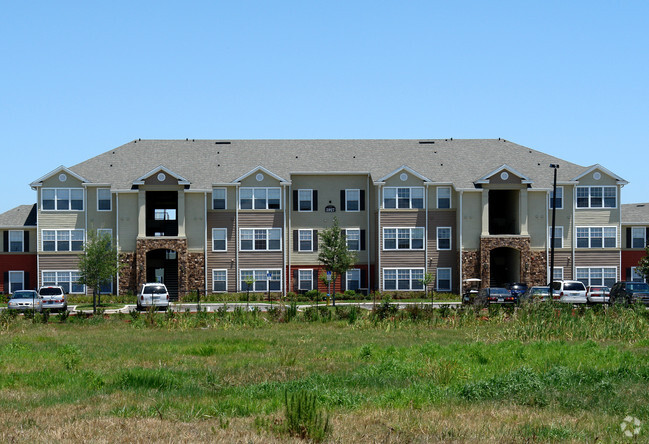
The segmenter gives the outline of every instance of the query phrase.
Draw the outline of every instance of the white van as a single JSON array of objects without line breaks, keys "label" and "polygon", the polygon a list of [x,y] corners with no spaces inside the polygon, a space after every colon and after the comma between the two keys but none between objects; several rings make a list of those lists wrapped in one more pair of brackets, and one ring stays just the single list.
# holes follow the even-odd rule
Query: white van
[{"label": "white van", "polygon": [[167,309],[169,306],[169,293],[165,285],[161,283],[144,283],[137,297],[137,310],[147,309],[147,308],[151,307]]},{"label": "white van", "polygon": [[586,286],[580,281],[561,280],[553,282],[553,300],[564,303],[579,304],[585,304],[588,302],[586,294]]}]

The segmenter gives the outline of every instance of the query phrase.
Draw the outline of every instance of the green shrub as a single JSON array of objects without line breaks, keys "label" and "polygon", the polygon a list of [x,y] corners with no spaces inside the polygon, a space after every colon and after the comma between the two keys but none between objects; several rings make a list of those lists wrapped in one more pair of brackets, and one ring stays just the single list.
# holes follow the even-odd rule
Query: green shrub
[{"label": "green shrub", "polygon": [[391,303],[391,297],[385,297],[381,303],[373,309],[373,315],[376,320],[381,320],[381,321],[394,316],[398,313],[398,306]]},{"label": "green shrub", "polygon": [[309,439],[315,442],[322,442],[331,432],[331,428],[328,415],[320,410],[317,405],[315,394],[310,394],[303,389],[298,392],[289,396],[285,390],[285,410],[284,431],[289,435],[298,437],[302,439]]}]

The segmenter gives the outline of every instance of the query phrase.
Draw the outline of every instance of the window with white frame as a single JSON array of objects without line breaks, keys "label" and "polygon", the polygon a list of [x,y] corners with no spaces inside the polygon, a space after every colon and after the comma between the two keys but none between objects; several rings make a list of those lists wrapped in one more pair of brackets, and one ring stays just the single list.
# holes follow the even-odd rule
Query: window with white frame
[{"label": "window with white frame", "polygon": [[560,281],[564,279],[564,271],[563,267],[554,267],[553,280],[554,281]]},{"label": "window with white frame", "polygon": [[410,269],[404,268],[385,268],[383,271],[383,290],[399,290],[403,291],[416,290],[423,290],[424,287],[422,282],[424,275],[424,268],[418,268]]},{"label": "window with white frame", "polygon": [[212,228],[212,251],[227,251],[227,228]]},{"label": "window with white frame", "polygon": [[5,290],[12,294],[16,291],[24,290],[26,286],[24,280],[24,271],[8,271],[8,280],[9,288]]},{"label": "window with white frame", "polygon": [[631,267],[631,272],[630,270],[631,275],[630,277],[632,281],[637,282],[645,282],[645,280],[644,276],[640,273],[638,271],[637,267]]},{"label": "window with white frame", "polygon": [[227,192],[226,188],[213,188],[212,198],[213,208],[214,210],[223,209],[227,209]]},{"label": "window with white frame", "polygon": [[451,208],[451,187],[437,187],[437,209],[447,209]]},{"label": "window with white frame", "polygon": [[158,209],[154,209],[154,220],[159,221],[177,220],[177,211],[176,209],[172,209],[156,208]]},{"label": "window with white frame", "polygon": [[97,211],[111,211],[112,207],[112,201],[111,192],[109,188],[97,188]]},{"label": "window with white frame", "polygon": [[350,269],[345,273],[346,281],[346,289],[356,291],[360,289],[361,285],[361,269]]},{"label": "window with white frame", "polygon": [[80,273],[77,271],[48,271],[42,271],[42,286],[61,286],[65,293],[80,294],[85,294],[85,285],[79,284],[78,281],[80,277]]},{"label": "window with white frame", "polygon": [[110,280],[106,281],[100,285],[99,293],[102,294],[113,294],[113,282],[112,277]]},{"label": "window with white frame", "polygon": [[385,187],[383,190],[383,209],[424,209],[424,187]]},{"label": "window with white frame", "polygon": [[239,208],[243,210],[248,209],[262,210],[269,209],[281,209],[281,191],[279,187],[241,187],[239,194]]},{"label": "window with white frame", "polygon": [[313,198],[314,193],[312,189],[298,189],[298,211],[303,212],[310,212],[314,211]]},{"label": "window with white frame", "polygon": [[227,292],[227,269],[212,269],[213,285],[213,292]]},{"label": "window with white frame", "polygon": [[[555,234],[554,232],[555,238],[555,242],[554,247],[557,248],[563,248],[563,226],[555,226]],[[548,240],[548,244],[551,248],[552,244],[552,227],[550,226],[548,230],[549,239]]]},{"label": "window with white frame", "polygon": [[313,269],[299,269],[298,272],[298,289],[301,291],[308,291],[313,289]]},{"label": "window with white frame", "polygon": [[585,286],[605,285],[611,288],[617,279],[617,269],[614,267],[576,267],[576,280],[583,282]]},{"label": "window with white frame", "polygon": [[281,228],[257,228],[253,229],[240,229],[240,251],[281,251]]},{"label": "window with white frame", "polygon": [[631,248],[645,248],[646,244],[646,229],[643,227],[631,227]]},{"label": "window with white frame", "polygon": [[384,250],[423,250],[424,228],[383,228],[383,238],[384,242],[383,247]]},{"label": "window with white frame", "polygon": [[437,227],[437,250],[451,250],[451,227]]},{"label": "window with white frame", "polygon": [[345,205],[343,209],[345,211],[352,212],[356,212],[360,211],[360,189],[345,189]]},{"label": "window with white frame", "polygon": [[[563,188],[564,187],[560,186],[556,188],[557,193],[556,194],[556,208],[558,209],[562,209],[563,207]],[[549,194],[549,209],[553,209],[553,190],[551,190]]]},{"label": "window with white frame", "polygon": [[84,229],[76,229],[72,230],[42,230],[42,251],[80,251],[83,249],[84,235]]},{"label": "window with white frame", "polygon": [[243,269],[240,272],[240,282],[241,290],[245,291],[264,292],[269,290],[272,291],[281,291],[281,269],[251,269],[247,270]]},{"label": "window with white frame", "polygon": [[84,190],[81,188],[44,188],[41,193],[41,209],[47,211],[84,211]]},{"label": "window with white frame", "polygon": [[299,229],[298,232],[298,251],[305,252],[309,252],[313,251],[313,230],[309,229]]},{"label": "window with white frame", "polygon": [[24,236],[24,231],[10,230],[8,235],[9,245],[9,252],[25,252],[24,240],[25,234]]},{"label": "window with white frame", "polygon": [[361,242],[360,238],[361,234],[361,229],[346,229],[345,232],[347,246],[348,250],[353,251],[360,251]]},{"label": "window with white frame", "polygon": [[437,268],[437,272],[436,287],[437,291],[443,291],[450,292],[452,288],[451,282],[452,278],[452,268]]},{"label": "window with white frame", "polygon": [[577,248],[615,248],[617,245],[617,231],[616,227],[577,227]]},{"label": "window with white frame", "polygon": [[615,186],[577,186],[577,208],[617,208],[617,190]]}]

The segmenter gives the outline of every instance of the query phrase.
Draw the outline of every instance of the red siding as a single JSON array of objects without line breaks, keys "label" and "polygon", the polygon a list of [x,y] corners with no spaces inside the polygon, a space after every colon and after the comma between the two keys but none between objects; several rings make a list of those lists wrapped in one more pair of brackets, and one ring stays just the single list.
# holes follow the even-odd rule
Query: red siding
[{"label": "red siding", "polygon": [[627,270],[638,265],[639,260],[645,256],[646,252],[643,250],[622,250],[621,257],[622,255],[621,262],[622,267],[620,275],[621,280],[627,279]]},{"label": "red siding", "polygon": [[37,284],[37,258],[36,254],[23,254],[10,253],[6,254],[0,254],[0,290],[2,293],[6,293],[4,278],[5,273],[9,271],[23,271],[29,274],[28,280],[26,287],[28,289],[34,289]]}]

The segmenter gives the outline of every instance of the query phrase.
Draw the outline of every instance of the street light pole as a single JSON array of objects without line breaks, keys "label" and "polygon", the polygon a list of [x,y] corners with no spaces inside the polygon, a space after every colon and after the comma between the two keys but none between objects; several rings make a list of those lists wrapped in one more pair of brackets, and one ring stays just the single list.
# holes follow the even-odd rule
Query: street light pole
[{"label": "street light pole", "polygon": [[557,171],[560,165],[556,164],[550,164],[550,167],[554,169],[553,191],[552,198],[552,213],[551,244],[550,275],[549,285],[550,287],[549,294],[550,292],[550,298],[553,298],[554,269],[555,250],[556,220],[556,201],[557,179]]}]

